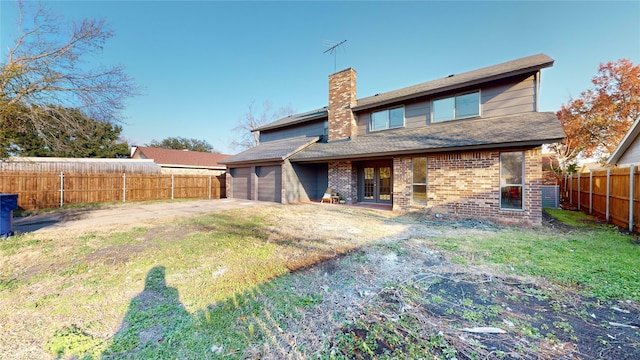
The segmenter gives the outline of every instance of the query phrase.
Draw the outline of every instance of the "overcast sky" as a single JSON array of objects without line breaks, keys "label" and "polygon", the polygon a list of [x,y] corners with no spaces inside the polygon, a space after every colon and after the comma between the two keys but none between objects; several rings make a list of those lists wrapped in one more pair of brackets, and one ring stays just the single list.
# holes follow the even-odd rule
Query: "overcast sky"
[{"label": "overcast sky", "polygon": [[[230,147],[231,131],[253,100],[259,106],[267,100],[275,107],[290,106],[299,113],[328,105],[328,75],[334,71],[334,56],[325,52],[331,44],[347,40],[336,52],[335,65],[338,70],[351,67],[357,71],[359,98],[543,52],[556,60],[554,67],[543,70],[540,106],[541,111],[555,111],[572,96],[576,97],[589,87],[600,63],[626,58],[640,64],[640,2],[313,2],[121,1],[45,1],[44,5],[67,20],[95,17],[106,19],[117,35],[106,44],[104,55],[91,60],[98,64],[122,64],[143,89],[144,95],[130,100],[124,114],[123,136],[134,146],[171,136],[204,139],[226,154],[239,152]],[[16,35],[17,6],[15,2],[0,0],[0,49],[3,60]]]}]

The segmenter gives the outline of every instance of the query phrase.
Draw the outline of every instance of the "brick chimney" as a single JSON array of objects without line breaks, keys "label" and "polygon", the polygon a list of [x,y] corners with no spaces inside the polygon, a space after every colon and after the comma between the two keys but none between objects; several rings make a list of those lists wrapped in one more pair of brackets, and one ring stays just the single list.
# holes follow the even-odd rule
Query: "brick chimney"
[{"label": "brick chimney", "polygon": [[345,139],[356,136],[357,128],[354,115],[350,107],[356,105],[356,70],[349,68],[330,75],[329,80],[328,124],[328,140],[331,141]]}]

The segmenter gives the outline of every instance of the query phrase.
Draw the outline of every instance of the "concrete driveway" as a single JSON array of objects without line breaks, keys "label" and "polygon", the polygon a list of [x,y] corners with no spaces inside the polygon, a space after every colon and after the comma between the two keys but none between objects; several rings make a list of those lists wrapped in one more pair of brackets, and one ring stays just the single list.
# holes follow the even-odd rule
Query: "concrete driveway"
[{"label": "concrete driveway", "polygon": [[18,218],[14,218],[13,227],[16,233],[52,231],[61,230],[99,230],[110,227],[139,224],[160,219],[178,218],[243,207],[266,206],[282,206],[275,203],[233,199],[218,199],[214,200],[201,200],[174,202],[144,203],[128,203],[93,209],[64,209],[49,213]]}]

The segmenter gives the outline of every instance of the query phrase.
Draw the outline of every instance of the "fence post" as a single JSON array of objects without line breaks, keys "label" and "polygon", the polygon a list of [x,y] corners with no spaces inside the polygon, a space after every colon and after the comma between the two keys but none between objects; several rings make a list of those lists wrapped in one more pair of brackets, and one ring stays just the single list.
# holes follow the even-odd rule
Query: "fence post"
[{"label": "fence post", "polygon": [[634,209],[634,175],[635,169],[634,165],[630,165],[630,177],[629,198],[629,231],[632,232],[634,224],[633,223],[634,213],[633,215]]},{"label": "fence post", "polygon": [[593,214],[593,170],[590,170],[590,177],[589,182],[590,186],[589,193],[589,214]]},{"label": "fence post", "polygon": [[581,172],[578,172],[577,181],[577,204],[577,209],[580,210],[581,210]]},{"label": "fence post", "polygon": [[212,181],[212,177],[213,176],[209,175],[208,180],[208,199],[211,200]]},{"label": "fence post", "polygon": [[64,204],[64,172],[61,172],[60,175],[60,207],[62,208]]},{"label": "fence post", "polygon": [[174,197],[174,174],[171,174],[171,198],[173,201]]},{"label": "fence post", "polygon": [[573,193],[572,195],[573,189],[573,182],[572,180],[573,174],[570,174],[569,177],[569,192],[570,204],[574,205],[573,204]]},{"label": "fence post", "polygon": [[126,173],[123,173],[123,202],[126,202]]},{"label": "fence post", "polygon": [[610,173],[611,171],[609,167],[607,170],[606,189],[606,209],[605,213],[606,215],[605,219],[608,223],[609,219],[610,213]]}]

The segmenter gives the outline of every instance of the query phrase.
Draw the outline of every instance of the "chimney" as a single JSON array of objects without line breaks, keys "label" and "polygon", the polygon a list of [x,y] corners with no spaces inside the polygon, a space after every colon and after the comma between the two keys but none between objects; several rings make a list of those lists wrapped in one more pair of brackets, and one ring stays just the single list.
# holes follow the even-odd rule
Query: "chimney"
[{"label": "chimney", "polygon": [[328,141],[340,140],[355,137],[357,131],[357,127],[354,114],[351,110],[351,106],[356,106],[356,70],[349,68],[330,75],[329,80],[328,126]]}]

